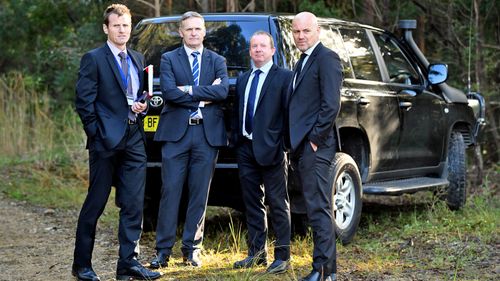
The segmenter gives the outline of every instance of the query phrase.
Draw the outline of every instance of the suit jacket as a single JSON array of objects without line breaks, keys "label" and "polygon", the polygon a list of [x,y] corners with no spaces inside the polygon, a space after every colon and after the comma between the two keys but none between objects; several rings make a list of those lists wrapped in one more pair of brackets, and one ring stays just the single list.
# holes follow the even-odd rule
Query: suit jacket
[{"label": "suit jacket", "polygon": [[[121,78],[119,66],[110,48],[106,44],[103,46],[90,51],[82,57],[76,87],[76,99],[75,103],[76,109],[82,121],[87,137],[87,148],[95,148],[101,150],[114,150],[124,136],[128,125],[128,117],[129,107],[127,103],[126,88]],[[143,55],[131,49],[126,50],[138,71],[140,83],[138,93],[142,93],[142,88],[144,60]],[[145,142],[145,136],[142,126],[140,126],[143,137]]]},{"label": "suit jacket", "polygon": [[[227,135],[224,123],[224,115],[221,106],[221,102],[227,98],[229,86],[225,58],[206,48],[203,49],[200,70],[199,86],[192,87],[192,95],[187,94],[177,88],[177,86],[188,85],[194,85],[191,68],[188,57],[183,46],[174,50],[163,54],[161,60],[160,72],[161,70],[160,83],[161,89],[165,104],[161,113],[157,131],[154,138],[155,141],[168,141],[175,142],[181,139],[185,134],[187,130],[190,113],[197,109],[200,101],[211,101],[211,103],[201,108],[203,119],[203,125],[208,144],[212,146],[227,146]],[[218,78],[222,80],[221,84],[217,85],[212,85],[213,81]]]},{"label": "suit jacket", "polygon": [[334,144],[334,133],[333,129],[335,120],[340,110],[340,90],[343,78],[342,73],[342,69],[339,57],[336,53],[319,43],[313,51],[308,59],[295,83],[295,89],[291,83],[289,91],[290,93],[288,105],[289,137],[292,150],[295,151],[304,140],[311,141],[319,147],[330,146]]},{"label": "suit jacket", "polygon": [[[283,137],[285,133],[285,112],[288,88],[293,75],[291,71],[273,65],[267,75],[262,87],[256,107],[253,119],[253,123],[252,144],[255,158],[259,164],[265,166],[278,164],[283,160],[284,154],[284,150]],[[238,111],[233,114],[232,130],[233,134],[233,143],[237,146],[245,137],[242,133],[243,120],[245,115],[244,109],[245,97],[245,90],[252,71],[253,70],[249,70],[238,77],[236,85],[236,99],[235,108]]]}]

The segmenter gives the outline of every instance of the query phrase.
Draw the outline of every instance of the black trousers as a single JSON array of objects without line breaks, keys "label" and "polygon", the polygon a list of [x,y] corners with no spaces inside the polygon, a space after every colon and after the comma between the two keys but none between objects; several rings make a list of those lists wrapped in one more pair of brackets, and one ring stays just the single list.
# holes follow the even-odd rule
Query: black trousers
[{"label": "black trousers", "polygon": [[209,145],[205,137],[203,125],[193,125],[188,127],[186,134],[179,142],[165,142],[162,146],[162,186],[156,234],[156,244],[157,252],[171,255],[176,239],[176,232],[178,220],[179,207],[183,188],[187,179],[188,195],[188,205],[182,240],[181,248],[183,255],[187,256],[194,251],[200,249],[203,239],[205,215],[210,185],[218,155],[218,149]]},{"label": "black trousers", "polygon": [[116,149],[112,151],[100,151],[93,148],[89,148],[90,183],[87,195],[80,212],[76,234],[74,257],[74,264],[79,267],[88,267],[92,265],[91,261],[95,238],[97,221],[103,212],[113,184],[116,188],[116,203],[120,209],[118,238],[120,246],[119,253],[118,268],[133,266],[137,263],[135,259],[138,254],[138,244],[142,229],[142,218],[147,160],[143,138],[139,128],[139,124],[130,125],[123,139]]},{"label": "black trousers", "polygon": [[298,171],[307,212],[308,220],[312,229],[314,246],[313,251],[313,261],[312,265],[313,269],[321,273],[325,276],[336,272],[336,244],[332,205],[332,192],[333,188],[329,184],[329,170],[336,151],[335,141],[332,146],[318,148],[316,152],[314,152],[307,138],[292,155],[291,159],[293,167]]},{"label": "black trousers", "polygon": [[270,212],[270,219],[275,233],[276,239],[274,255],[275,259],[286,260],[290,259],[290,246],[291,226],[289,198],[286,187],[286,174],[284,161],[275,165],[263,166],[257,163],[254,154],[251,140],[246,140],[238,147],[237,154],[239,175],[246,212],[246,216],[248,232],[248,256],[267,255],[267,243],[268,223],[266,207],[266,202],[269,206]]}]

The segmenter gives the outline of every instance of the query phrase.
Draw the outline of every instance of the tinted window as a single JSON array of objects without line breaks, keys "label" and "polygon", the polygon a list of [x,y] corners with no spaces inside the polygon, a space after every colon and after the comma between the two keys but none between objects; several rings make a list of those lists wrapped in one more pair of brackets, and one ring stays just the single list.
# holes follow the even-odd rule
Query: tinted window
[{"label": "tinted window", "polygon": [[389,76],[390,82],[403,84],[410,85],[416,85],[420,84],[420,80],[419,76],[412,65],[407,59],[395,41],[391,38],[385,34],[379,33],[373,33],[379,47],[382,56],[386,65]]},{"label": "tinted window", "polygon": [[[249,46],[249,41],[252,34],[258,30],[268,30],[269,28],[266,21],[255,22],[245,21],[240,21],[236,22],[206,22],[206,28],[207,32],[204,42],[205,47],[212,50],[225,57],[227,62],[228,70],[230,76],[237,76],[239,71],[245,70],[250,67]],[[153,64],[159,70],[161,55],[166,52],[181,46],[181,38],[178,32],[178,22],[165,22],[163,23],[152,23],[141,25],[135,30],[131,43],[132,47],[143,53],[148,64]]]},{"label": "tinted window", "polygon": [[343,68],[343,73],[345,78],[353,78],[352,70],[349,62],[349,58],[344,46],[342,38],[337,29],[332,29],[326,25],[321,25],[320,40],[322,44],[336,52],[340,57]]},{"label": "tinted window", "polygon": [[346,50],[351,61],[355,79],[382,81],[379,68],[371,45],[364,30],[356,29],[340,29]]}]

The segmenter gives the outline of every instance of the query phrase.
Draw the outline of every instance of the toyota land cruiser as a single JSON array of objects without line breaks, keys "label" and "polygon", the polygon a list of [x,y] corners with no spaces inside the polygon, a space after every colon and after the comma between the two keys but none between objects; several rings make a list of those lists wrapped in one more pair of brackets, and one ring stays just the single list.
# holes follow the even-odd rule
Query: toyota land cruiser
[{"label": "toyota land cruiser", "polygon": [[[466,94],[445,84],[449,70],[445,64],[430,64],[413,41],[412,32],[417,23],[411,20],[399,22],[404,38],[398,38],[389,32],[374,27],[336,19],[320,18],[321,42],[339,54],[343,64],[344,80],[341,96],[341,111],[335,124],[339,141],[339,147],[331,168],[331,185],[333,190],[333,205],[337,234],[343,243],[350,243],[355,233],[360,219],[363,194],[397,195],[428,189],[445,189],[445,199],[450,209],[458,209],[464,206],[466,198],[466,148],[475,145],[484,119],[484,102],[480,94],[472,93]],[[205,47],[215,51],[226,58],[230,83],[230,92],[224,107],[226,118],[226,128],[229,129],[236,77],[251,66],[248,53],[250,36],[256,31],[263,30],[272,34],[276,43],[275,64],[292,70],[299,56],[299,51],[294,47],[291,26],[292,17],[269,14],[205,14],[206,28]],[[143,123],[147,136],[148,167],[145,210],[145,229],[154,229],[161,186],[160,168],[161,164],[160,144],[153,141],[163,101],[159,86],[159,74],[157,70],[154,82],[154,95],[149,103],[149,111]],[[144,54],[147,62],[159,70],[160,57],[163,53],[178,47],[181,43],[178,28],[179,15],[141,20],[136,27],[131,42],[133,47]],[[210,192],[209,204],[243,209],[237,174],[237,166],[233,150],[229,147],[221,150]],[[289,168],[289,190],[292,214],[305,214],[304,208],[293,170]]]}]

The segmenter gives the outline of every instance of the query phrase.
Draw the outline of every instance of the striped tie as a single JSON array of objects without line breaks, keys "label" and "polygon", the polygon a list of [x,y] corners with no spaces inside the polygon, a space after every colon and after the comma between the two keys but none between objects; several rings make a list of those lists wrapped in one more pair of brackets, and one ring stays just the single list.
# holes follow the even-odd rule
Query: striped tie
[{"label": "striped tie", "polygon": [[[194,82],[194,86],[198,86],[199,84],[199,66],[198,55],[201,54],[197,51],[195,51],[190,54],[193,56],[192,71],[193,78]],[[194,119],[192,118],[200,117],[198,113],[199,112],[199,108],[194,111],[190,113],[190,118]]]},{"label": "striped tie", "polygon": [[192,71],[194,83],[195,87],[199,85],[199,68],[198,55],[201,54],[197,51],[195,51],[190,54],[194,57],[192,58],[194,58],[192,66]]}]

